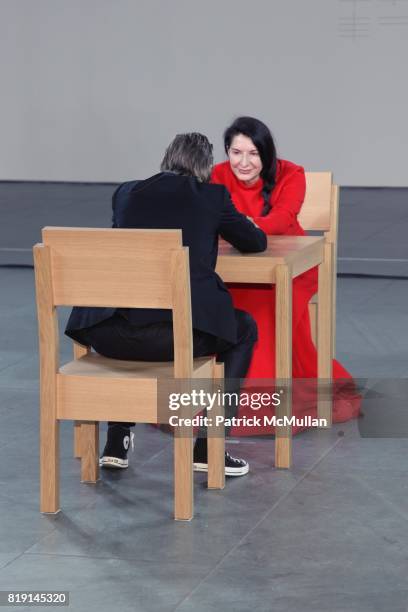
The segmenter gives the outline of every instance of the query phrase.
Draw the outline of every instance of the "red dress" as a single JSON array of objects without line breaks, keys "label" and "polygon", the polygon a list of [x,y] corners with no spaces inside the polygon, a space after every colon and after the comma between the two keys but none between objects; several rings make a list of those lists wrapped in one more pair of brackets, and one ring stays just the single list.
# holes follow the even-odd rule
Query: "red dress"
[{"label": "red dress", "polygon": [[[253,218],[257,225],[270,235],[306,235],[296,219],[305,197],[305,173],[302,167],[285,160],[278,160],[277,166],[276,183],[271,195],[271,209],[266,216],[260,216],[264,203],[261,192],[263,183],[261,178],[253,185],[248,187],[233,174],[228,161],[215,165],[212,174],[212,182],[224,185],[228,190],[237,209],[244,214]],[[317,397],[315,383],[317,376],[317,350],[312,340],[308,306],[309,300],[317,292],[318,284],[317,268],[313,268],[293,280],[293,352],[292,371],[294,379],[301,379],[293,387],[293,415],[316,415]],[[247,376],[245,385],[250,388],[254,379],[275,379],[275,288],[262,285],[229,285],[235,307],[251,313],[258,325],[258,340]],[[333,421],[340,422],[358,416],[360,403],[360,399],[355,389],[351,375],[340,363],[333,360],[333,378],[336,383],[333,405]],[[274,429],[270,426],[253,429],[244,428],[236,429],[232,433],[244,435],[264,434]],[[250,409],[244,409],[245,413],[249,415]],[[293,433],[299,431],[293,427]]]}]

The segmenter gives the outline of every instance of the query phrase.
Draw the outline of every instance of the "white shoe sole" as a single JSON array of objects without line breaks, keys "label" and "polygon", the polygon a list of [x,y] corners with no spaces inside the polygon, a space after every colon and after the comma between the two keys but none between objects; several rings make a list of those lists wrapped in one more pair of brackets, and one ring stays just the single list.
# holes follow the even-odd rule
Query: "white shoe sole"
[{"label": "white shoe sole", "polygon": [[[249,472],[249,463],[244,466],[239,468],[225,467],[225,476],[243,476]],[[208,472],[208,463],[193,463],[193,470],[197,472]]]},{"label": "white shoe sole", "polygon": [[115,457],[104,456],[102,457],[101,457],[99,462],[99,466],[103,468],[124,469],[128,468],[128,459],[123,460],[119,458]]}]

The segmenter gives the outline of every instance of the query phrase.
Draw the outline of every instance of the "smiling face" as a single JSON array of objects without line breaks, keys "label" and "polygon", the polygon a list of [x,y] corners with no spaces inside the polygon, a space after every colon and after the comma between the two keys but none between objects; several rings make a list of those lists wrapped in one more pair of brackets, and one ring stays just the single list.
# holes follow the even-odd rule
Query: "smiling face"
[{"label": "smiling face", "polygon": [[234,137],[228,150],[228,155],[232,171],[237,178],[249,186],[253,185],[258,179],[262,170],[262,162],[259,153],[252,140],[249,137],[239,134]]}]

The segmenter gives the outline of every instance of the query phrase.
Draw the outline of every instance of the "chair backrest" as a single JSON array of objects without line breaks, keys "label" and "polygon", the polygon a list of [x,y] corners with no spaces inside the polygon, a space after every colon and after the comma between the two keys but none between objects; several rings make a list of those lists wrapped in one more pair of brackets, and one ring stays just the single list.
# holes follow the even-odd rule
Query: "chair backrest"
[{"label": "chair backrest", "polygon": [[43,243],[34,246],[37,302],[40,331],[40,348],[42,330],[47,329],[48,338],[58,346],[58,339],[53,331],[52,317],[56,319],[55,306],[85,306],[169,309],[173,311],[173,321],[175,356],[175,377],[190,378],[192,373],[192,326],[188,248],[182,246],[182,230],[159,230],[74,228],[46,227],[42,231]]},{"label": "chair backrest", "polygon": [[306,172],[306,192],[305,199],[298,217],[300,225],[306,230],[324,231],[328,240],[337,243],[338,211],[339,190],[337,185],[332,183],[332,172]]}]

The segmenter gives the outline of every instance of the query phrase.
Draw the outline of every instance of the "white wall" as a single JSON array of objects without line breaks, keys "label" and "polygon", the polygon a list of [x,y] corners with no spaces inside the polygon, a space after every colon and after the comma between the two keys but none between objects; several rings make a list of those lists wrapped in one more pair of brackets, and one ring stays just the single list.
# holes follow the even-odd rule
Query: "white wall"
[{"label": "white wall", "polygon": [[222,131],[235,115],[248,114],[261,118],[273,129],[281,156],[302,164],[309,170],[333,169],[340,185],[408,186],[405,148],[408,141],[406,64],[408,47],[408,0],[191,0],[0,0],[1,107],[0,118],[0,179],[45,180],[114,181],[146,176],[156,171],[165,147],[176,132],[196,130],[204,132],[214,141],[217,160],[222,159]]}]

